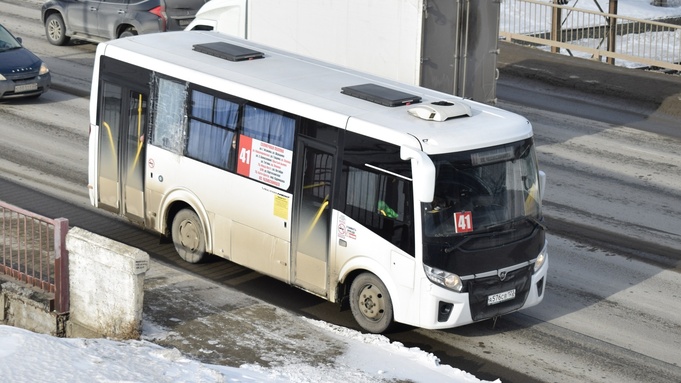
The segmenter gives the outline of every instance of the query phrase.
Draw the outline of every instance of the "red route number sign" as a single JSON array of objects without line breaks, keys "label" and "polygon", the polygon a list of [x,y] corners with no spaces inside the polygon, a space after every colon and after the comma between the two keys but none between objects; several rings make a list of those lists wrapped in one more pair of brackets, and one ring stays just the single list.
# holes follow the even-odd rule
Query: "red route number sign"
[{"label": "red route number sign", "polygon": [[242,135],[240,141],[239,154],[238,152],[239,159],[237,165],[237,173],[246,176],[250,176],[251,157],[252,151],[252,140],[249,136]]},{"label": "red route number sign", "polygon": [[455,229],[456,233],[464,233],[473,231],[472,218],[472,211],[464,211],[462,212],[458,212],[454,213],[455,225]]}]

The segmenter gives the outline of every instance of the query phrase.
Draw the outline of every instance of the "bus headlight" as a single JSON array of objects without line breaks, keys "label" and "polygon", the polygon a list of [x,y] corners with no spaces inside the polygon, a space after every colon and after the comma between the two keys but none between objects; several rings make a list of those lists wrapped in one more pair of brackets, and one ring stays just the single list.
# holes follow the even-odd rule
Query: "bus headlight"
[{"label": "bus headlight", "polygon": [[424,269],[427,277],[432,282],[443,287],[453,290],[457,292],[461,292],[463,288],[462,282],[459,276],[453,273],[448,272],[434,268],[424,265]]},{"label": "bus headlight", "polygon": [[539,254],[535,261],[534,266],[534,272],[536,272],[541,269],[544,264],[546,261],[548,254],[548,246],[545,244],[544,248],[542,250]]}]

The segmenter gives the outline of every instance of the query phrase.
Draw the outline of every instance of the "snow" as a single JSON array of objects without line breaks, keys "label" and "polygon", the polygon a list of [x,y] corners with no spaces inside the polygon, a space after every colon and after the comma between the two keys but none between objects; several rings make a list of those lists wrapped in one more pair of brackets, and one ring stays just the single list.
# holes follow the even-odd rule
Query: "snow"
[{"label": "snow", "polygon": [[[148,340],[118,341],[103,339],[69,339],[52,337],[9,326],[0,326],[0,374],[6,382],[31,382],[42,381],[75,383],[108,382],[189,382],[193,383],[228,382],[311,382],[400,381],[465,383],[482,381],[474,376],[450,366],[440,364],[436,356],[416,348],[409,348],[380,335],[369,335],[323,322],[302,318],[347,345],[342,355],[328,365],[309,365],[291,364],[276,368],[267,368],[252,364],[235,367],[204,364],[184,356],[176,349],[162,347]],[[651,0],[618,0],[618,13],[644,19],[656,19],[681,16],[681,0],[669,0],[670,7],[651,6]],[[594,0],[577,0],[577,7],[586,9],[597,10]],[[143,332],[153,332],[156,337],[161,329],[150,327],[154,324],[146,323]],[[601,6],[607,8],[608,1],[600,0]],[[574,6],[576,2],[572,0],[569,5]]]},{"label": "snow", "polygon": [[[667,0],[668,6],[664,7],[652,5],[653,0],[617,0],[617,15],[647,20],[657,20],[681,16],[681,0]],[[569,7],[573,7],[585,10],[600,12],[598,5],[604,12],[608,12],[609,0],[571,0],[564,6]],[[502,7],[507,1],[502,1]],[[550,3],[550,0],[545,1]]]},{"label": "snow", "polygon": [[[616,42],[617,52],[636,56],[644,52],[649,52],[645,55],[651,59],[669,62],[679,62],[681,55],[678,44],[679,38],[679,33],[661,28],[653,32],[640,33],[632,33],[626,36],[619,36]],[[530,33],[550,32],[542,28],[550,27],[552,14],[520,2],[506,0],[501,2],[501,13],[500,26],[502,31],[513,31],[517,33]],[[617,0],[617,14],[621,16],[644,20],[663,20],[681,17],[681,0],[667,0],[668,7],[652,6],[653,0]],[[606,20],[593,14],[586,14],[576,17],[568,17],[570,8],[596,12],[609,12],[609,0],[571,0],[565,5],[564,16],[564,28],[588,27],[593,26],[605,26]],[[598,39],[586,39],[571,40],[572,44],[594,49],[598,48],[603,43]],[[615,65],[631,68],[647,68],[647,64],[618,59]],[[561,49],[561,54],[590,59],[592,54],[582,51]],[[551,47],[545,46],[538,48],[548,51]],[[538,0],[549,3],[554,0]]]},{"label": "snow", "polygon": [[324,366],[297,365],[293,364],[275,368],[266,368],[256,365],[245,365],[234,367],[204,364],[183,356],[176,348],[165,348],[145,340],[117,341],[104,339],[58,338],[9,326],[0,326],[0,374],[6,382],[33,382],[44,381],[78,383],[107,382],[147,382],[151,383],[178,382],[206,383],[219,382],[295,382],[304,383],[378,381],[397,381],[465,383],[482,382],[473,375],[446,365],[441,365],[434,355],[415,348],[408,348],[397,342],[391,342],[384,336],[363,334],[356,331],[319,321],[302,318],[348,345],[346,351],[332,364]]}]

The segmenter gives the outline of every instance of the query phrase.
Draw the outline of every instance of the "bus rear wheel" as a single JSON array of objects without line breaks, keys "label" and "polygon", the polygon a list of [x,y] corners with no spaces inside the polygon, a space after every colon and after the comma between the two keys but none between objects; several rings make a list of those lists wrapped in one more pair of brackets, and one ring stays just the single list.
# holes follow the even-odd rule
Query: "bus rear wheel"
[{"label": "bus rear wheel", "polygon": [[383,333],[390,327],[393,321],[393,309],[391,299],[387,289],[378,277],[371,273],[365,272],[356,277],[351,285],[350,292],[350,304],[352,313],[355,319],[360,326],[367,331],[373,333]]},{"label": "bus rear wheel", "polygon": [[205,259],[205,241],[203,228],[200,220],[197,214],[192,209],[183,209],[176,214],[173,220],[172,227],[172,239],[177,253],[186,261],[190,263],[198,263]]}]

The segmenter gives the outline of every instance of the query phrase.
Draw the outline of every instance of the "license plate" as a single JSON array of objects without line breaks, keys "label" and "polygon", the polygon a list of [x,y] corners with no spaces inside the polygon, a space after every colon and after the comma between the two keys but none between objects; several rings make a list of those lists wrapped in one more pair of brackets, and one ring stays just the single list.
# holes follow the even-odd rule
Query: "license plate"
[{"label": "license plate", "polygon": [[505,301],[510,300],[515,298],[516,291],[517,290],[514,289],[491,295],[488,296],[488,306],[497,304]]},{"label": "license plate", "polygon": [[14,90],[16,94],[17,93],[25,92],[35,90],[39,89],[37,83],[31,83],[33,84],[16,85]]}]

